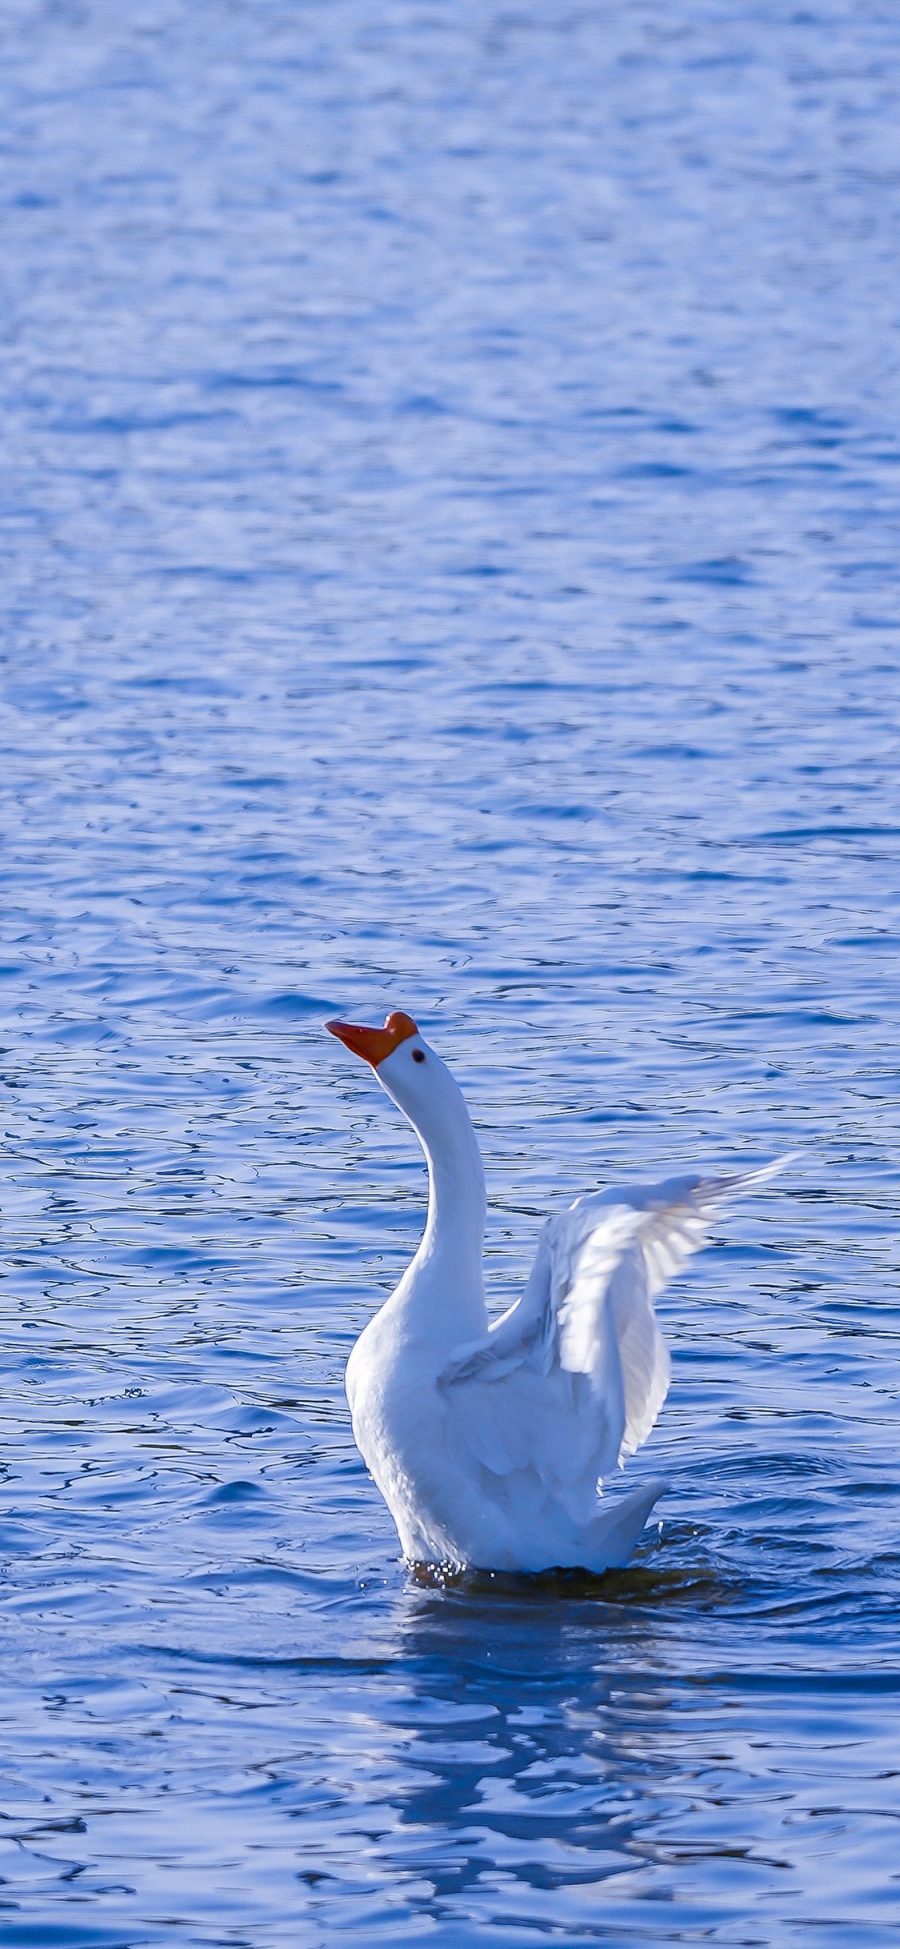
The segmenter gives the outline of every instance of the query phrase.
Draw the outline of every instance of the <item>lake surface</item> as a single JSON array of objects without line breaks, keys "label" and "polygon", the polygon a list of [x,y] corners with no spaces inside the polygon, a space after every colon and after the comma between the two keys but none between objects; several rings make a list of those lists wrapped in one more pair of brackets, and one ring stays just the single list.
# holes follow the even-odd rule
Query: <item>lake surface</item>
[{"label": "lake surface", "polygon": [[[886,0],[566,6],[216,0],[6,0],[2,41],[2,854],[3,1306],[0,1424],[0,1941],[5,1949],[318,1949],[318,1945],[822,1945],[888,1949],[900,1927],[900,1494],[898,1490],[900,1087],[900,501],[900,15]],[[491,1292],[505,1304],[524,1278],[543,1215],[578,1192],[624,1178],[801,1153],[789,1175],[730,1219],[661,1306],[675,1361],[669,1404],[629,1475],[664,1474],[670,1486],[631,1570],[608,1580],[416,1582],[352,1443],[341,1382],[349,1346],[416,1246],[425,1179],[413,1138],[367,1072],[321,1031],[328,1014],[378,1021],[389,1006],[413,1011],[467,1090],[489,1171]]]}]

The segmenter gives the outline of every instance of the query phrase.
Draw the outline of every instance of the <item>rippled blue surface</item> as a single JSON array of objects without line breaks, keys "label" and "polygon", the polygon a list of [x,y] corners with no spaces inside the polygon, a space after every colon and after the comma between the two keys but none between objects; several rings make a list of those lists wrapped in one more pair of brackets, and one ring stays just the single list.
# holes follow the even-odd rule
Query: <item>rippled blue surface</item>
[{"label": "rippled blue surface", "polygon": [[[516,8],[498,4],[6,0],[0,85],[3,221],[2,665],[3,1327],[0,1667],[0,1939],[5,1949],[314,1949],[327,1942],[523,1949],[532,1944],[892,1944],[898,1925],[898,837],[898,330],[900,19],[886,1]],[[348,1347],[415,1245],[424,1183],[413,1140],[365,1073],[320,1031],[332,1011],[373,1019],[389,1005],[416,1012],[467,1088],[489,1168],[493,1292],[512,1296],[553,1203],[618,1177],[802,1151],[785,1186],[747,1207],[663,1304],[675,1385],[641,1467],[672,1484],[633,1570],[600,1583],[416,1585],[352,1445],[341,1384]]]}]

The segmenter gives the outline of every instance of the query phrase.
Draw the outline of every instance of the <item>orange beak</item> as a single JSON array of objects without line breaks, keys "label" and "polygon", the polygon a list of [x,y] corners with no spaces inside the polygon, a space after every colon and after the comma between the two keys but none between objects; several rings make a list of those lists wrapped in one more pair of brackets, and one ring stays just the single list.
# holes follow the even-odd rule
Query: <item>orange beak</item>
[{"label": "orange beak", "polygon": [[324,1026],[352,1051],[376,1067],[405,1040],[418,1033],[417,1026],[410,1016],[400,1011],[396,1011],[388,1015],[383,1028],[360,1026],[336,1020],[330,1021]]}]

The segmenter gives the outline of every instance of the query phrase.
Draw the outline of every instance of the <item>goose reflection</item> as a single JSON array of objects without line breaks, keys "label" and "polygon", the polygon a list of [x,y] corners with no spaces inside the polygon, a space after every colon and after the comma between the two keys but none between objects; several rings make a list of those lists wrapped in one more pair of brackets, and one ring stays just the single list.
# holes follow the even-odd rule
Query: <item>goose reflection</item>
[{"label": "goose reflection", "polygon": [[640,1869],[652,1847],[649,1836],[658,1804],[654,1792],[666,1767],[674,1689],[654,1667],[661,1662],[652,1606],[656,1582],[648,1571],[635,1570],[609,1581],[570,1576],[533,1580],[474,1577],[444,1590],[412,1586],[405,1592],[400,1627],[401,1665],[406,1683],[392,1702],[391,1721],[397,1744],[397,1784],[389,1796],[397,1826],[379,1837],[396,1874],[408,1878],[409,1905],[433,1915],[462,1917],[459,1899],[477,1887],[479,1911],[495,1889],[505,1916],[528,1915],[531,1928],[560,1927],[559,1899],[552,1892]]}]

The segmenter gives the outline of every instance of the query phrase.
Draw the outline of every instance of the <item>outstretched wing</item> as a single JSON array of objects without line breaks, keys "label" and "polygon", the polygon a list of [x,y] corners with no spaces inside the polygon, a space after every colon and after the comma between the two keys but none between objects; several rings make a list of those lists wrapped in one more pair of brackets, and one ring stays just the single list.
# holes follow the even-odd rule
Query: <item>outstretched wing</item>
[{"label": "outstretched wing", "polygon": [[783,1159],[755,1170],[717,1178],[685,1177],[583,1197],[545,1225],[530,1279],[520,1300],[480,1340],[458,1349],[439,1377],[455,1442],[497,1478],[526,1472],[543,1495],[559,1498],[577,1521],[586,1520],[594,1505],[598,1480],[647,1439],[668,1391],[670,1363],[655,1317],[654,1302],[667,1283],[705,1242],[714,1217],[734,1199],[768,1181],[788,1160]]}]

